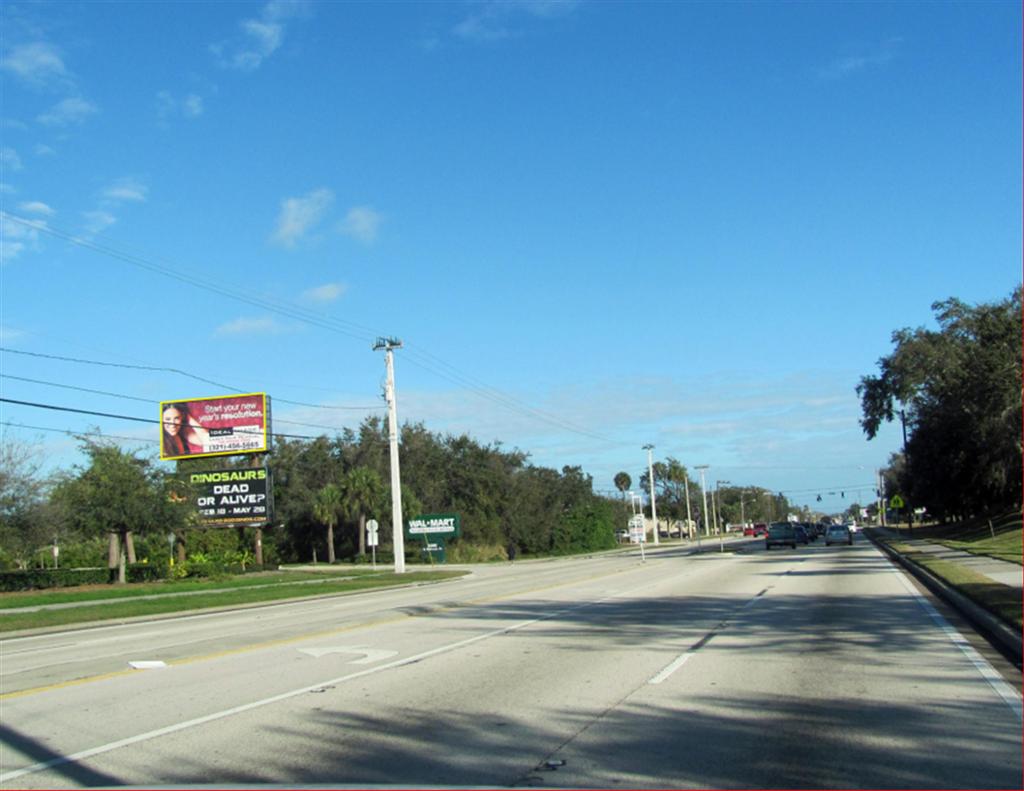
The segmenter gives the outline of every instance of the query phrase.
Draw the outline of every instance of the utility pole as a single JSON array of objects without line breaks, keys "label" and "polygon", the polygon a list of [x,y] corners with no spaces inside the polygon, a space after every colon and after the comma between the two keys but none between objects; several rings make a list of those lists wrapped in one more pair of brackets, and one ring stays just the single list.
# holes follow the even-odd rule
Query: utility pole
[{"label": "utility pole", "polygon": [[394,383],[393,350],[402,347],[402,341],[396,338],[378,338],[373,347],[374,351],[385,350],[387,379],[385,395],[388,407],[390,460],[392,499],[392,521],[395,574],[405,573],[404,540],[399,463],[397,414]]},{"label": "utility pole", "polygon": [[[715,498],[718,500],[718,507],[719,517],[721,517],[720,508],[721,510],[720,493],[720,484],[725,483],[727,484],[731,482],[729,481],[716,480]],[[720,525],[715,525],[719,527],[720,547],[720,552],[724,552],[724,526]]]},{"label": "utility pole", "polygon": [[[899,412],[902,427],[904,468],[904,476],[909,486],[910,484],[910,467],[909,456],[907,450],[907,436],[905,412],[902,408]],[[909,496],[904,495],[904,500],[907,501],[908,534],[912,537],[913,508],[909,500]]]},{"label": "utility pole", "polygon": [[884,480],[881,469],[876,471],[877,477],[877,486],[879,523],[882,527],[886,526],[886,510],[884,486]]},{"label": "utility pole", "polygon": [[656,511],[654,481],[652,455],[652,451],[654,447],[651,443],[642,447],[648,451],[649,485],[650,491],[652,514],[652,520],[654,524],[654,544],[659,546],[659,535]]},{"label": "utility pole", "polygon": [[[689,532],[692,521],[691,518],[691,514],[690,499],[688,485],[688,470],[684,470],[684,488],[686,501],[687,515],[687,523],[686,530],[688,539],[689,537]],[[697,533],[699,542],[699,532],[698,535]]]},{"label": "utility pole", "polygon": [[695,469],[699,470],[700,474],[703,503],[703,514],[705,530],[705,535],[710,536],[708,521],[707,496],[705,478],[705,470],[708,469],[709,465],[696,465]]}]

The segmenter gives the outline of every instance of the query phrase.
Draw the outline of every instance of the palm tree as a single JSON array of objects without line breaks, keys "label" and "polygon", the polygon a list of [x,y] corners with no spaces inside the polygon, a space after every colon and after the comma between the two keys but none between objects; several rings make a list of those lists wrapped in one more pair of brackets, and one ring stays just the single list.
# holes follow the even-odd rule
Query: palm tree
[{"label": "palm tree", "polygon": [[367,516],[372,514],[381,507],[384,493],[384,485],[376,471],[360,465],[349,470],[342,481],[343,493],[343,508],[348,515],[358,520],[358,537],[359,555],[366,555],[366,542],[365,527]]},{"label": "palm tree", "polygon": [[623,502],[625,497],[625,493],[630,489],[632,483],[631,478],[627,473],[623,471],[616,474],[613,479],[616,487],[622,494]]},{"label": "palm tree", "polygon": [[334,536],[334,527],[337,523],[342,504],[342,494],[340,489],[332,483],[328,483],[318,491],[313,507],[313,514],[316,519],[327,528],[328,563],[335,563]]}]

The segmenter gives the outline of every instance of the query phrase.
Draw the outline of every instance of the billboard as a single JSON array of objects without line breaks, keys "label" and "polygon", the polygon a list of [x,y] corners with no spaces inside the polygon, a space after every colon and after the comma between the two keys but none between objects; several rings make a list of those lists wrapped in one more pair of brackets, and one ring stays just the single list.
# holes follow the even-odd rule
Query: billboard
[{"label": "billboard", "polygon": [[270,433],[270,398],[264,393],[197,398],[174,401],[162,401],[160,406],[161,424],[160,458],[164,460],[250,453],[267,452]]},{"label": "billboard", "polygon": [[187,475],[193,495],[193,501],[197,508],[200,520],[205,525],[264,525],[272,520],[272,492],[268,470],[263,468],[251,468],[193,472]]}]

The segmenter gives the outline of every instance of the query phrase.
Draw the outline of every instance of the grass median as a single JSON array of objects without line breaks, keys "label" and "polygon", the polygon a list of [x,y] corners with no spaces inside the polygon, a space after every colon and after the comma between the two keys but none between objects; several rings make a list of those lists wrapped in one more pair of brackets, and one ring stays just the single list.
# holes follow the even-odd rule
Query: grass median
[{"label": "grass median", "polygon": [[1024,628],[1024,619],[1022,619],[1022,607],[1019,590],[992,580],[963,565],[933,557],[915,550],[912,545],[896,541],[885,542],[895,551],[907,559],[931,572],[956,590],[982,607],[1019,629]]},{"label": "grass median", "polygon": [[[345,570],[335,574],[291,572],[203,581],[186,581],[125,586],[91,586],[87,589],[70,589],[0,595],[0,609],[9,610],[0,616],[0,632],[39,628],[185,612],[213,608],[230,607],[371,590],[417,583],[436,582],[463,576],[464,571],[415,571],[402,574]],[[66,606],[56,609],[36,609],[54,604]]]},{"label": "grass median", "polygon": [[[910,535],[914,538],[924,539],[953,549],[1024,565],[1024,547],[1021,512],[1015,510],[996,514],[989,517],[977,517],[960,522],[932,525],[915,525]],[[892,526],[905,532],[907,527],[904,523]]]}]

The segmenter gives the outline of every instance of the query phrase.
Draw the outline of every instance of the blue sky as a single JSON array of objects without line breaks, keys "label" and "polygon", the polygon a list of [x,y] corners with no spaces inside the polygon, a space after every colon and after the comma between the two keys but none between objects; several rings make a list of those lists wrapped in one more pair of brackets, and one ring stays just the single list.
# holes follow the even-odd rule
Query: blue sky
[{"label": "blue sky", "polygon": [[[399,419],[528,451],[537,465],[581,465],[604,490],[619,469],[639,478],[651,442],[657,457],[710,465],[709,479],[764,486],[837,510],[849,503],[827,492],[866,486],[900,443],[898,426],[865,440],[855,386],[890,349],[894,329],[931,324],[931,303],[953,296],[972,303],[1004,299],[1021,280],[1021,13],[1019,3],[634,3],[511,1],[442,3],[6,3],[0,11],[0,200],[3,210],[0,317],[4,398],[153,418],[157,401],[230,392],[175,373],[53,360],[53,356],[178,370],[244,391],[267,391],[275,400],[276,431],[308,435],[382,413],[383,356],[370,350],[376,335],[398,335],[407,346],[396,353]],[[154,426],[1,403],[3,437],[37,445],[50,467],[76,462],[75,440],[49,429],[100,430],[154,448]]]}]

